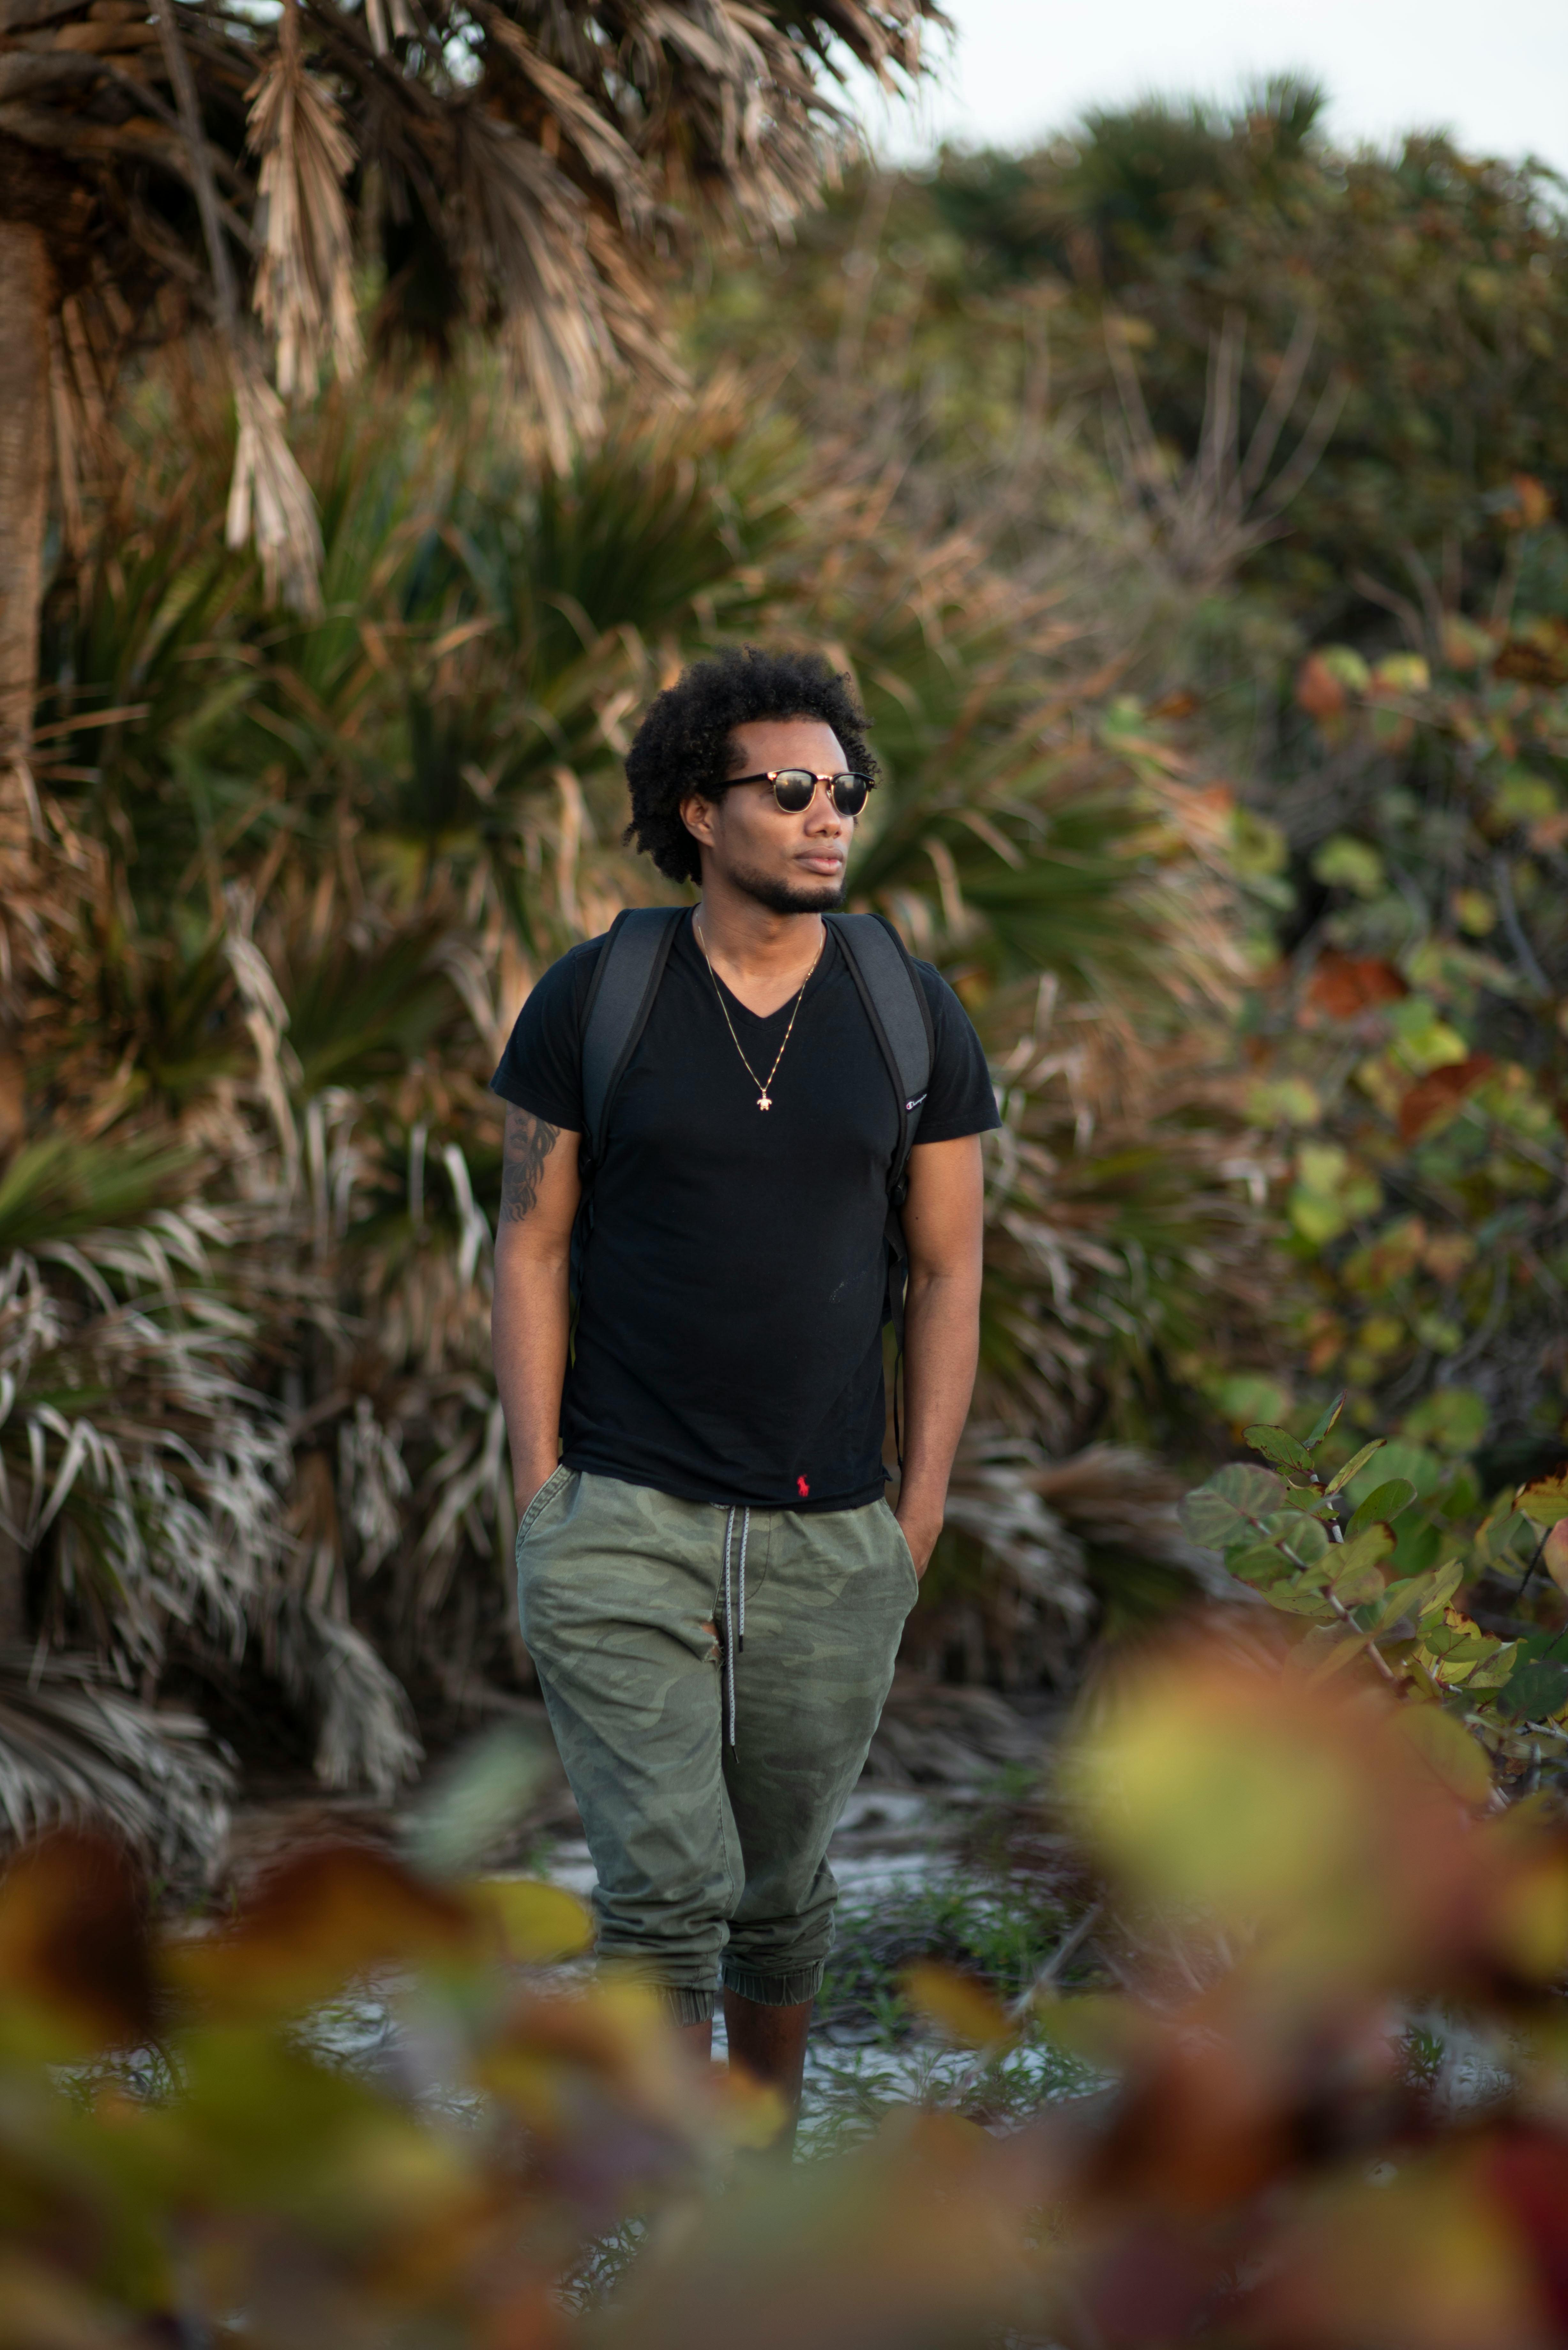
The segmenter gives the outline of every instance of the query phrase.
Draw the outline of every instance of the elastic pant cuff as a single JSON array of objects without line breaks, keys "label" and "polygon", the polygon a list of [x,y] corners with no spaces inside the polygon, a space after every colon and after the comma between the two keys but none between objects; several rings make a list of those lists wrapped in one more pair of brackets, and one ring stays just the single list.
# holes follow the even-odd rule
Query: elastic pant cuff
[{"label": "elastic pant cuff", "polygon": [[822,1984],[826,1961],[820,1960],[781,1973],[763,1972],[726,1960],[723,1969],[724,1988],[757,2003],[774,2006],[793,2006],[815,1999]]},{"label": "elastic pant cuff", "polygon": [[654,1986],[670,2021],[678,2025],[698,2024],[711,2020],[715,2012],[716,1996],[714,1990],[661,1984]]}]

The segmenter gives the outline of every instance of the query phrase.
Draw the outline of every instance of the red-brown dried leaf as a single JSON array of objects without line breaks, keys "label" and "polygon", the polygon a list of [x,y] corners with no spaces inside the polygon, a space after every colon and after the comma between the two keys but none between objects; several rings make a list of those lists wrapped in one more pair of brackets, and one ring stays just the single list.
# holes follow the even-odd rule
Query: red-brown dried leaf
[{"label": "red-brown dried leaf", "polygon": [[1333,949],[1325,951],[1316,962],[1307,990],[1309,1001],[1331,1017],[1346,1020],[1383,1003],[1396,1002],[1409,994],[1408,985],[1396,968],[1384,959],[1371,956],[1351,956]]},{"label": "red-brown dried leaf", "polygon": [[1346,689],[1320,654],[1308,655],[1298,671],[1295,685],[1295,700],[1303,712],[1320,724],[1330,723],[1343,715],[1346,705]]},{"label": "red-brown dried leaf", "polygon": [[188,1986],[225,2012],[278,2014],[323,1997],[349,1979],[391,1966],[436,1962],[479,1950],[482,1937],[473,1913],[463,1902],[416,1878],[389,1856],[359,1845],[322,1843],[288,1859],[261,1880],[250,1903],[231,1929],[202,1942],[176,1948],[168,1954],[171,1970]]},{"label": "red-brown dried leaf", "polygon": [[152,2029],[155,2006],[145,1887],[135,1863],[124,1848],[103,1834],[62,1829],[21,1850],[0,1883],[0,2001],[20,2002],[75,2052],[134,2043],[146,2038]]},{"label": "red-brown dried leaf", "polygon": [[1459,1062],[1431,1070],[1407,1091],[1398,1107],[1399,1136],[1407,1144],[1415,1143],[1441,1118],[1457,1107],[1491,1071],[1495,1062],[1486,1054],[1475,1054]]}]

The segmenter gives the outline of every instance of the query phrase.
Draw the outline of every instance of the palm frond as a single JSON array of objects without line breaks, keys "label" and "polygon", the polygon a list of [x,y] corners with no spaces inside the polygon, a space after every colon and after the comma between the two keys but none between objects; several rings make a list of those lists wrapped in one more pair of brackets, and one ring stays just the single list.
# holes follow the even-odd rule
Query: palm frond
[{"label": "palm frond", "polygon": [[277,388],[285,397],[315,390],[323,361],[328,355],[345,378],[356,372],[362,355],[352,276],[352,237],[343,184],[355,157],[335,98],[304,66],[298,0],[287,0],[279,18],[277,48],[252,88],[248,142],[260,159],[258,187],[265,224],[265,245],[256,274],[254,305],[275,348]]},{"label": "palm frond", "polygon": [[55,1653],[46,1658],[16,1645],[0,1650],[0,1815],[6,1841],[19,1844],[57,1825],[88,1822],[106,1825],[171,1879],[201,1885],[211,1878],[224,1846],[232,1775],[197,1717],[141,1705],[108,1678],[97,1660]]}]

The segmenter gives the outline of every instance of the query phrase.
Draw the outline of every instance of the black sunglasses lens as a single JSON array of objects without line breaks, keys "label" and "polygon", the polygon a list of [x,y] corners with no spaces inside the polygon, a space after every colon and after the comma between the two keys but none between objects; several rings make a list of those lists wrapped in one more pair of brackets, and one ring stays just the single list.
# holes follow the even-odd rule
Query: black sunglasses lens
[{"label": "black sunglasses lens", "polygon": [[[774,795],[780,808],[788,813],[800,813],[810,806],[815,795],[818,779],[812,770],[780,770],[774,778]],[[832,778],[829,787],[839,814],[848,816],[859,815],[866,804],[868,787],[865,778],[843,772]]]}]

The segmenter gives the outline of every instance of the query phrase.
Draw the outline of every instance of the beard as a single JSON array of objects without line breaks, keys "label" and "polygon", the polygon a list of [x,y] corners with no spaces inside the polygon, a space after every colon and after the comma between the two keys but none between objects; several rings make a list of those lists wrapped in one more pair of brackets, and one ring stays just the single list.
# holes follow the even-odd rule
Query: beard
[{"label": "beard", "polygon": [[810,887],[794,886],[742,868],[732,869],[725,877],[732,886],[774,913],[782,915],[819,914],[842,909],[846,894],[846,875],[836,885],[822,880]]}]

